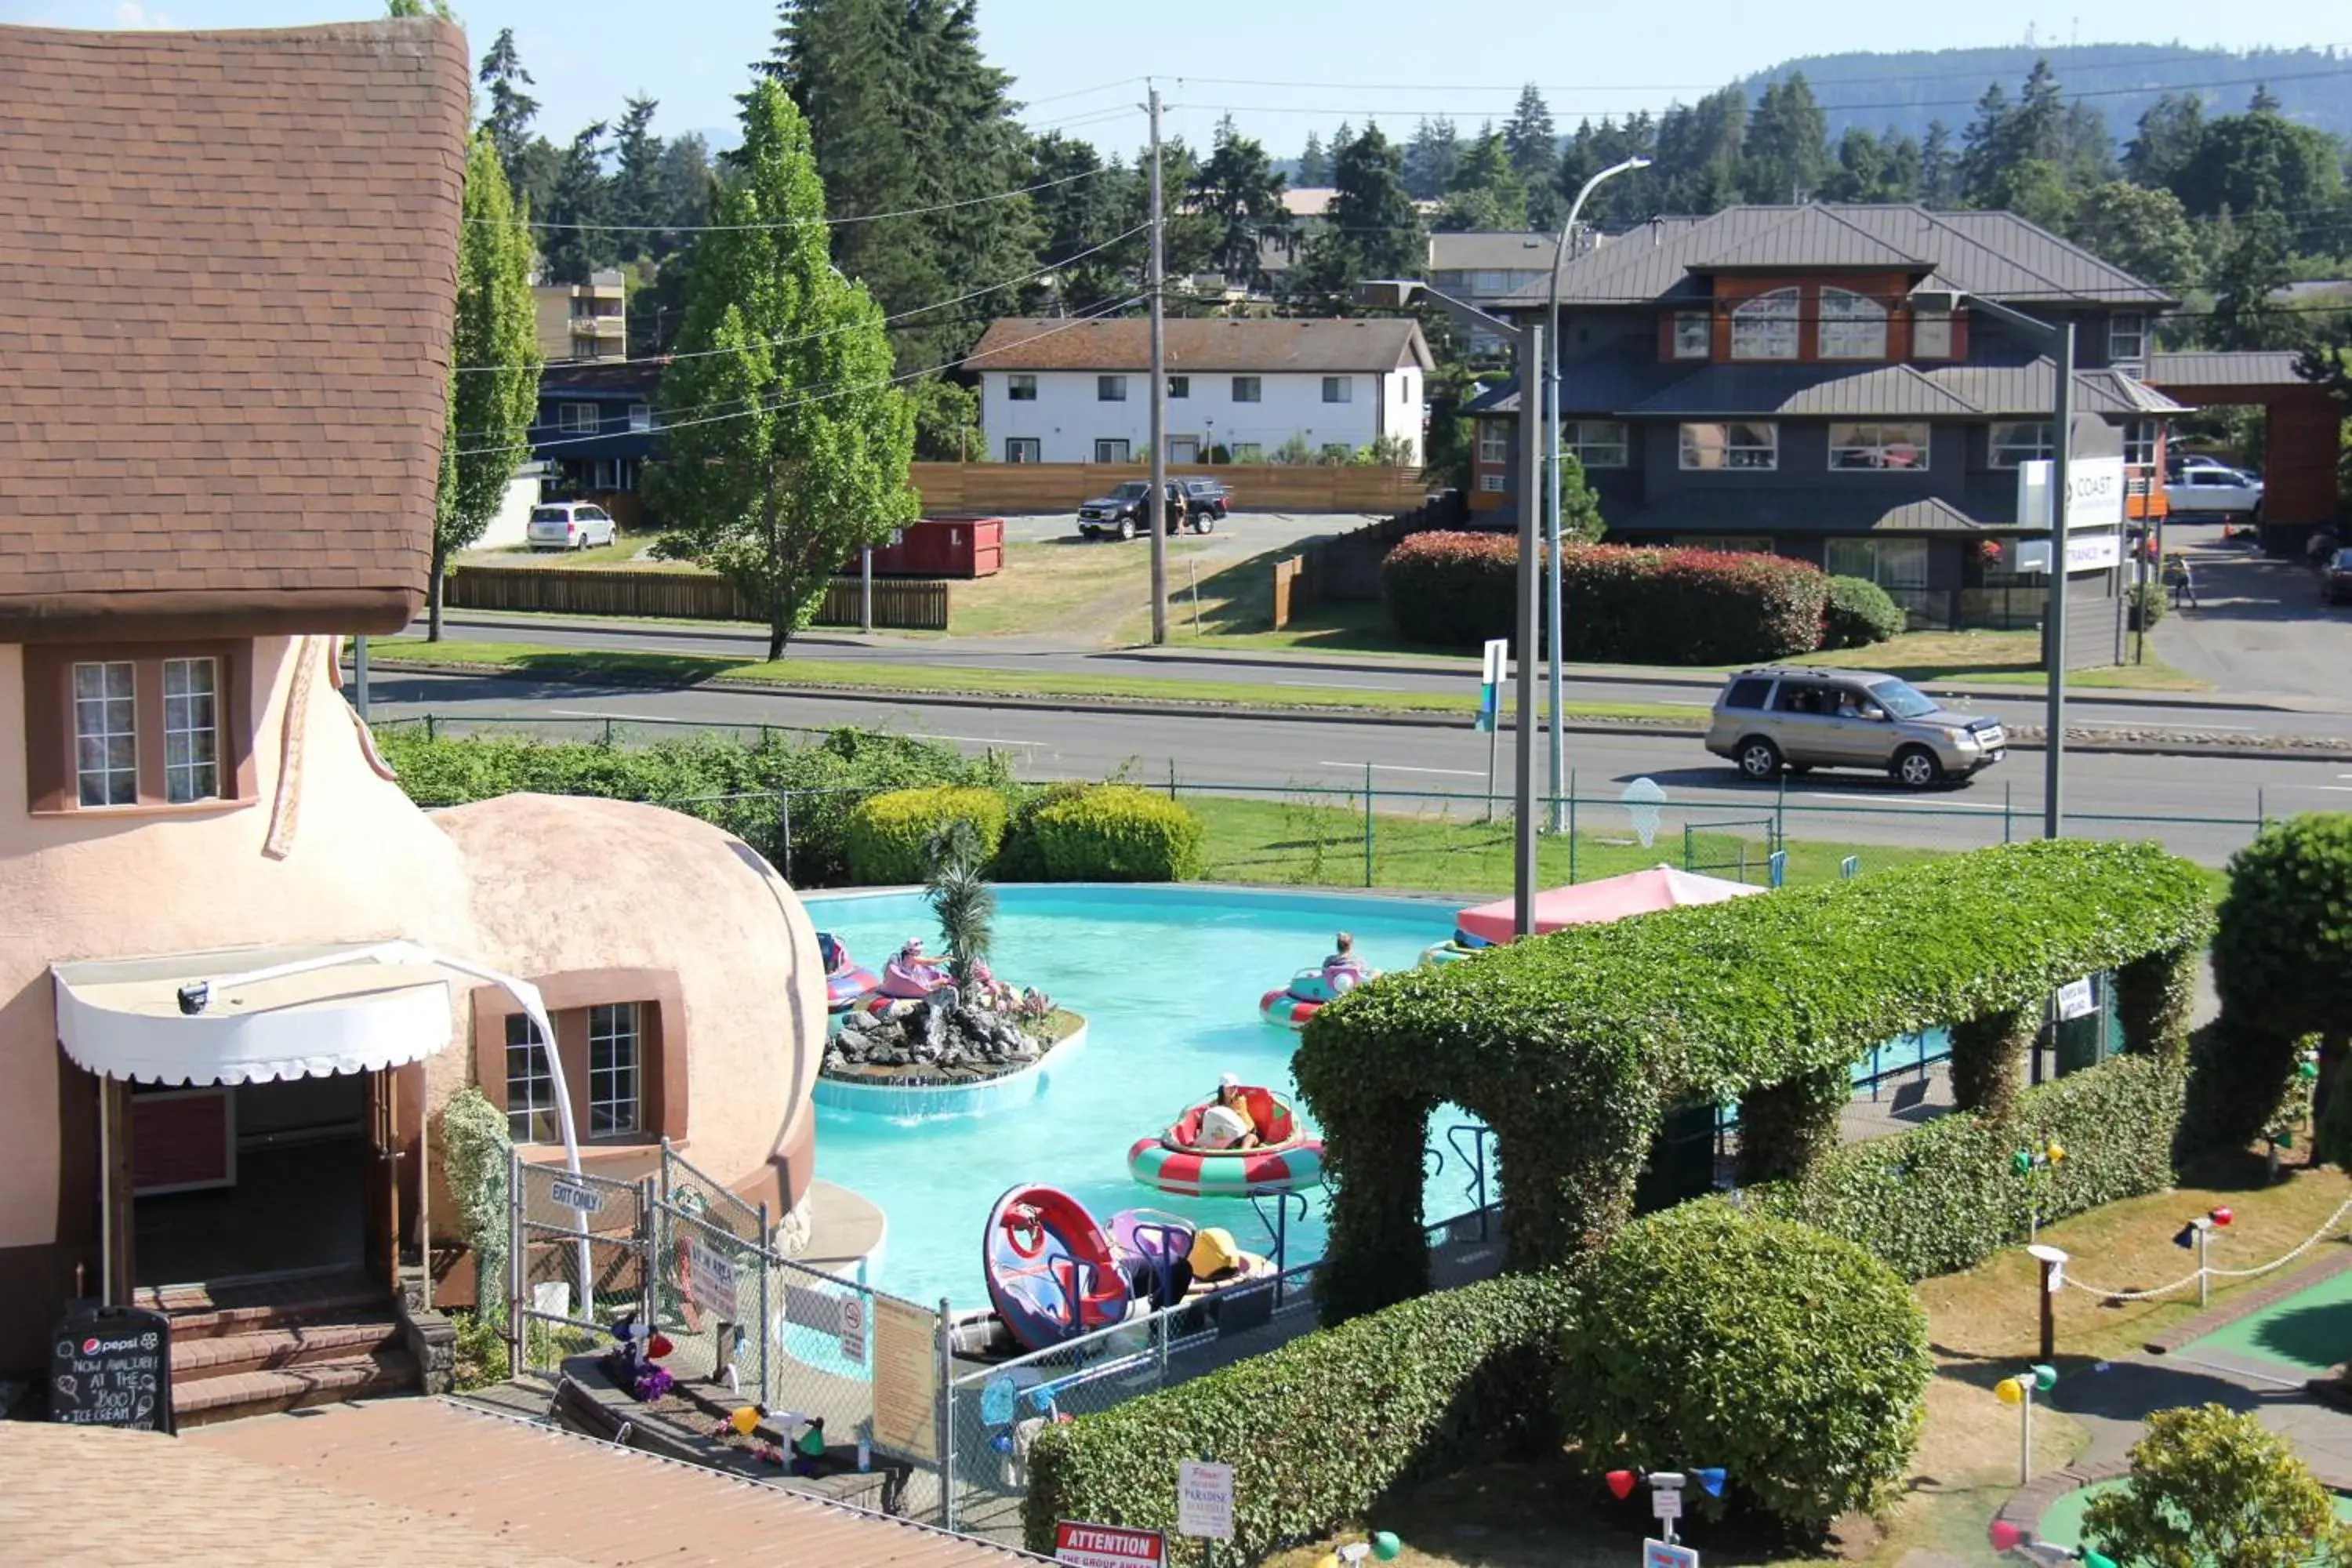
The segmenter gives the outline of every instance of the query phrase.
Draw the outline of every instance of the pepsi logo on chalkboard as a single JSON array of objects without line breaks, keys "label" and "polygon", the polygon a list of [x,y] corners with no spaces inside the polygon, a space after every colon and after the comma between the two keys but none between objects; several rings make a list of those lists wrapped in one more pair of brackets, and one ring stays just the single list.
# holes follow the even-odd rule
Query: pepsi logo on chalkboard
[{"label": "pepsi logo on chalkboard", "polygon": [[173,1432],[170,1368],[170,1321],[162,1314],[133,1308],[95,1308],[75,1312],[58,1326],[52,1340],[53,1354],[48,1382],[51,1418],[70,1424],[111,1426],[141,1430]]}]

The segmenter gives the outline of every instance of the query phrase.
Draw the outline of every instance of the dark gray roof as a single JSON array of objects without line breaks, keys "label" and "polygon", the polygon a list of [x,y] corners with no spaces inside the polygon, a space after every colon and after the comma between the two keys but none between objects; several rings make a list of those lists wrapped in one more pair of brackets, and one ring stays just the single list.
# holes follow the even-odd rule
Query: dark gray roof
[{"label": "dark gray roof", "polygon": [[1557,244],[1556,237],[1535,233],[1478,231],[1432,234],[1429,237],[1429,266],[1433,271],[1493,269],[1549,268]]},{"label": "dark gray roof", "polygon": [[[2047,358],[2020,366],[1951,365],[1925,370],[1906,364],[1857,367],[1825,363],[1714,364],[1685,373],[1634,355],[1605,355],[1563,366],[1561,405],[1567,417],[1609,415],[1665,418],[1738,416],[1968,419],[2043,416],[2050,408],[2053,366]],[[2112,419],[2183,413],[2184,405],[2117,370],[2101,369],[2076,373],[2076,411]],[[1465,414],[1516,415],[1519,409],[1515,380],[1471,403]]]},{"label": "dark gray roof", "polygon": [[[1697,371],[1622,411],[1633,415],[1706,416],[1743,415],[1966,418],[1980,411],[1909,365],[1890,365],[1857,372],[1850,367],[1824,364],[1721,364]],[[1563,409],[1579,408],[1581,384],[1563,378]]]},{"label": "dark gray roof", "polygon": [[[1951,365],[1923,372],[1927,378],[1983,416],[2040,416],[2049,413],[2053,387],[2054,364],[2044,357],[2022,365]],[[2185,407],[2116,370],[2078,371],[2075,379],[2075,410],[2079,413],[2123,418],[2183,412]]]},{"label": "dark gray roof", "polygon": [[[1633,407],[1687,376],[1686,366],[1661,362],[1644,352],[1606,352],[1562,365],[1562,410],[1570,416],[1612,414]],[[1515,376],[1465,405],[1465,414],[1516,415],[1518,411],[1518,383]]]},{"label": "dark gray roof", "polygon": [[1485,390],[1464,405],[1461,412],[1467,416],[1486,415],[1517,415],[1518,411],[1518,382],[1513,377]]},{"label": "dark gray roof", "polygon": [[[1880,268],[1935,275],[1949,286],[1998,300],[2168,305],[2171,297],[2041,228],[2007,212],[1933,212],[1916,205],[1809,205],[1800,206],[1738,206],[1702,218],[1672,218],[1640,226],[1565,265],[1560,297],[1563,305],[1654,302],[1685,285],[1691,275],[1727,268]],[[1548,296],[1540,282],[1511,297],[1515,307],[1540,307]]]},{"label": "dark gray roof", "polygon": [[1980,521],[1941,497],[1916,497],[1895,500],[1857,489],[1757,490],[1743,491],[1734,501],[1718,491],[1683,490],[1637,510],[1607,518],[1611,533],[1851,534],[1871,531],[1920,533],[1981,532],[1986,527],[2012,525]]},{"label": "dark gray roof", "polygon": [[2296,373],[2297,353],[2285,351],[2158,353],[2151,356],[2146,381],[2154,385],[2196,396],[2200,388],[2308,384]]}]

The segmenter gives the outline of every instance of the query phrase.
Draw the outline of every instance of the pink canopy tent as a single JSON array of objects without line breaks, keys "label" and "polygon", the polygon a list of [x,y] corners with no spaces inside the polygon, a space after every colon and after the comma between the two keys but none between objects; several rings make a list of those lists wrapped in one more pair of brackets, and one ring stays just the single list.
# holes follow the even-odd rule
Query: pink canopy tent
[{"label": "pink canopy tent", "polygon": [[[1535,901],[1535,927],[1539,934],[1571,925],[1609,922],[1634,915],[1685,906],[1711,904],[1765,891],[1764,888],[1678,870],[1663,864],[1650,868],[1538,892]],[[1516,912],[1513,900],[1506,899],[1458,911],[1455,922],[1459,931],[1491,943],[1506,943],[1514,939]]]}]

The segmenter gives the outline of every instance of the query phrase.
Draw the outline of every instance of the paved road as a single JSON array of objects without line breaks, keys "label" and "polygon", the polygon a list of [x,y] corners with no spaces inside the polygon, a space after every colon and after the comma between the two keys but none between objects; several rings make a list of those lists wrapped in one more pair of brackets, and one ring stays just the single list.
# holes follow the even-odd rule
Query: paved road
[{"label": "paved road", "polygon": [[[1474,810],[1453,797],[1483,792],[1489,739],[1474,731],[1348,722],[1059,712],[1055,710],[952,707],[848,698],[805,698],[721,689],[634,690],[539,681],[384,673],[373,680],[373,714],[380,720],[433,714],[461,722],[505,715],[545,734],[593,734],[604,721],[720,727],[867,725],[1012,754],[1024,778],[1098,777],[1127,765],[1140,781],[1165,781],[1172,766],[1181,784],[1270,795],[1319,788],[1360,796],[1368,765],[1381,810]],[[2258,815],[2352,807],[2352,764],[2254,758],[2241,760],[2084,753],[2068,759],[2070,829],[2095,837],[2160,837],[2180,853],[2217,865],[2250,838]],[[2029,751],[1963,787],[1915,796],[1871,775],[1816,775],[1790,783],[1784,804],[1792,837],[1966,848],[2040,831],[2042,757]],[[1663,832],[1671,837],[1684,821],[1767,816],[1780,801],[1775,790],[1747,785],[1686,737],[1572,733],[1568,739],[1583,825],[1625,823],[1615,802],[1634,777],[1654,778],[1670,796]],[[1504,790],[1512,773],[1509,737],[1498,748]]]}]

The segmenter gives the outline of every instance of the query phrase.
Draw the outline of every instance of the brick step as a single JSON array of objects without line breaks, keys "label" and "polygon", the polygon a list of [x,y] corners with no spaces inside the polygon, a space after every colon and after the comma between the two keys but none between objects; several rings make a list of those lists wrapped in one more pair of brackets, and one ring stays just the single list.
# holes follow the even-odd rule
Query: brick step
[{"label": "brick step", "polygon": [[317,1321],[269,1326],[246,1332],[203,1335],[193,1338],[173,1338],[171,1354],[173,1378],[175,1385],[255,1371],[275,1371],[342,1359],[399,1345],[400,1329],[389,1317],[357,1320]]},{"label": "brick step", "polygon": [[246,1334],[319,1321],[376,1316],[385,1311],[390,1299],[385,1288],[360,1273],[338,1273],[315,1277],[141,1289],[135,1304],[170,1315],[174,1342]]},{"label": "brick step", "polygon": [[403,1350],[383,1350],[362,1355],[349,1355],[286,1370],[246,1371],[173,1385],[173,1403],[176,1425],[186,1427],[326,1404],[418,1391],[422,1379],[414,1360]]}]

